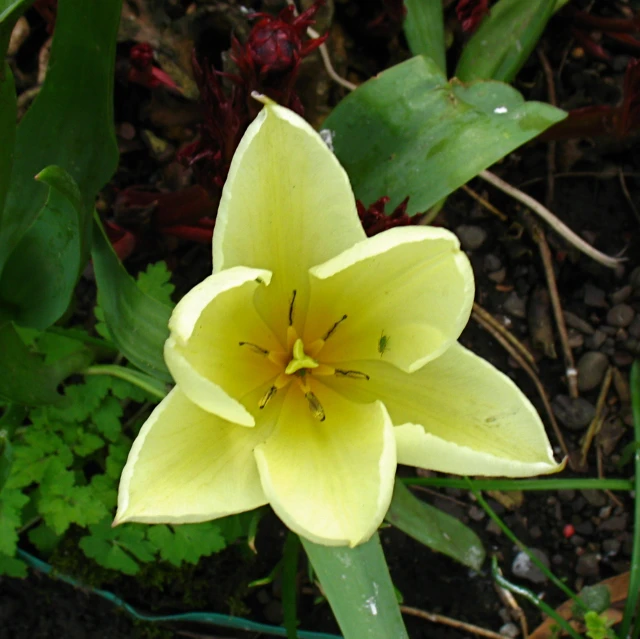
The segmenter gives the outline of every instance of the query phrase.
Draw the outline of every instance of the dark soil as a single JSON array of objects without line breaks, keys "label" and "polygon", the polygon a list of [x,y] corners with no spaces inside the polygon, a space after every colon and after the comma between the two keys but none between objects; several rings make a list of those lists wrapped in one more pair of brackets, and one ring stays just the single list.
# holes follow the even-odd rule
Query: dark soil
[{"label": "dark soil", "polygon": [[[596,352],[626,380],[633,357],[640,353],[640,273],[638,269],[638,219],[633,207],[640,207],[640,156],[632,138],[599,137],[556,144],[555,191],[550,207],[567,225],[611,256],[625,250],[628,260],[614,272],[569,249],[563,240],[545,228],[552,252],[563,309],[571,313],[569,334],[576,363],[588,352]],[[510,511],[494,498],[489,502],[524,543],[544,554],[556,575],[574,589],[622,573],[630,568],[632,500],[622,493],[616,503],[604,492],[527,493],[519,506]],[[478,178],[468,185],[510,217],[504,223],[460,190],[449,198],[436,223],[464,234],[466,225],[485,239],[469,252],[477,281],[477,301],[526,344],[531,345],[530,319],[540,311],[537,291],[548,289],[537,245],[532,240],[521,207]],[[2,639],[154,637],[259,637],[257,633],[245,633],[189,623],[141,623],[92,593],[33,572],[24,580],[0,578],[0,635]],[[257,559],[237,545],[201,562],[187,580],[158,587],[120,576],[101,583],[141,612],[161,615],[193,609],[240,613],[247,618],[281,624],[280,583],[239,594],[237,572],[249,581],[269,574],[281,556],[284,529],[272,514],[261,524]],[[495,590],[488,565],[478,574],[432,551],[393,529],[385,529],[381,535],[394,582],[406,604],[496,631],[514,620]],[[553,20],[541,44],[555,73],[558,106],[568,108],[618,102],[628,53],[612,49],[612,63],[597,62],[569,40],[565,24]],[[120,138],[123,165],[104,195],[103,209],[108,212],[116,189],[132,184],[160,185],[174,190],[184,177],[175,163],[152,158],[136,131],[151,126],[160,137],[167,131],[152,114],[165,108],[157,94],[120,84],[117,93],[117,124],[122,135],[124,125],[133,127],[134,135]],[[330,39],[340,71],[358,82],[409,55],[405,43],[393,25],[387,33],[368,33],[362,13],[375,3],[337,2],[336,23]],[[489,554],[496,553],[505,576],[543,594],[550,606],[558,605],[565,597],[550,584],[513,576],[512,563],[518,551],[495,527],[466,491],[446,490],[416,494],[463,520],[480,535]],[[568,468],[563,477],[598,477],[598,456],[604,477],[631,477],[631,464],[619,466],[624,448],[632,440],[630,413],[623,381],[618,380],[608,395],[605,427],[593,445],[581,473]],[[159,237],[127,262],[132,271],[148,262],[166,258],[175,269],[179,296],[209,271],[209,248]],[[543,202],[547,193],[548,145],[538,141],[518,150],[491,170]],[[562,417],[563,396],[568,395],[562,352],[556,336],[557,359],[535,350],[541,381],[554,405],[569,450],[578,452],[587,426]],[[537,388],[497,342],[472,320],[460,341],[513,377],[546,419]],[[339,633],[326,604],[314,605],[317,590],[308,582],[306,566],[300,564],[300,628]],[[317,123],[343,93],[333,85],[306,101],[316,75],[324,82],[320,62],[311,61],[301,79],[310,119]],[[533,55],[514,84],[528,99],[549,100],[545,76],[538,57]],[[462,639],[470,634],[407,616],[407,628],[412,639]],[[581,396],[593,408],[601,385],[604,370]],[[542,620],[536,609],[521,601],[532,629]],[[632,320],[618,321],[611,311],[623,303]],[[24,55],[16,61],[30,73],[33,56]],[[229,28],[213,24],[228,47]],[[39,15],[28,15],[37,33],[42,31]],[[626,196],[618,173],[625,174]],[[550,429],[552,443],[559,454],[558,443]],[[229,16],[239,14],[232,1]],[[77,548],[78,561],[89,562]],[[209,593],[202,583],[215,584]],[[276,3],[264,1],[267,11]],[[568,523],[576,532],[567,535]]]}]

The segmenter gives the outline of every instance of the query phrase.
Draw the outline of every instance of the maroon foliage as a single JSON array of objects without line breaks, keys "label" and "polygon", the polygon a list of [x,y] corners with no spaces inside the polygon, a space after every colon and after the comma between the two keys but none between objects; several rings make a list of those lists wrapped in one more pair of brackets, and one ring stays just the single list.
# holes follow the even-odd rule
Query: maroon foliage
[{"label": "maroon foliage", "polygon": [[391,214],[387,215],[385,211],[386,206],[390,199],[389,197],[383,196],[366,208],[359,200],[356,201],[357,211],[361,222],[367,236],[370,237],[391,228],[416,224],[421,216],[409,217],[406,213],[409,197],[405,198],[395,209]]},{"label": "maroon foliage", "polygon": [[477,29],[485,15],[489,13],[489,0],[459,0],[456,9],[457,18],[461,25],[464,32],[470,34]]}]

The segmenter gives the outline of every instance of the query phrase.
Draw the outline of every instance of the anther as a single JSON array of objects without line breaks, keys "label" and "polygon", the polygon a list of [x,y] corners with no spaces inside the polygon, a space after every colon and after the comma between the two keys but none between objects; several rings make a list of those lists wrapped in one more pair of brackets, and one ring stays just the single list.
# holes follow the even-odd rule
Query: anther
[{"label": "anther", "polygon": [[260,410],[264,408],[277,392],[277,387],[273,384],[267,391],[260,400],[258,405]]},{"label": "anther", "polygon": [[255,353],[267,356],[269,355],[269,351],[255,344],[248,342],[241,341],[239,344],[241,346],[249,346]]},{"label": "anther", "polygon": [[294,305],[297,293],[297,290],[294,290],[293,293],[289,308],[288,319],[289,326],[292,326],[293,322]]},{"label": "anther", "polygon": [[323,341],[326,341],[335,331],[341,323],[347,319],[347,315],[345,313],[341,319],[334,323],[332,327],[329,330],[322,338]]},{"label": "anther", "polygon": [[335,375],[339,376],[343,376],[354,379],[370,380],[370,376],[365,373],[359,371],[351,370],[335,369]]},{"label": "anther", "polygon": [[321,422],[325,420],[326,416],[323,408],[318,399],[313,392],[309,391],[305,393],[305,397],[307,400],[312,414],[314,418]]}]

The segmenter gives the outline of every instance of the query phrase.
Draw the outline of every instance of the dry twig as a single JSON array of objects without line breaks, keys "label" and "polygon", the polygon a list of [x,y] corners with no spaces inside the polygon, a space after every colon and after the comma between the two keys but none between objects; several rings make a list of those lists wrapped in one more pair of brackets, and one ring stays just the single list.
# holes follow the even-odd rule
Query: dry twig
[{"label": "dry twig", "polygon": [[506,221],[509,217],[503,213],[487,200],[474,191],[466,185],[463,185],[462,188],[465,192],[477,201],[488,210],[495,215],[502,221]]},{"label": "dry twig", "polygon": [[586,464],[586,459],[594,437],[600,429],[604,417],[603,412],[606,399],[613,377],[613,368],[609,367],[603,380],[597,402],[594,416],[588,428],[583,441],[581,449],[581,454],[580,463],[583,468]]},{"label": "dry twig", "polygon": [[[327,73],[332,80],[350,91],[353,91],[358,87],[338,74],[332,64],[326,43],[324,43],[319,46],[319,50]],[[312,28],[308,26],[307,31],[308,35],[312,38],[319,38],[320,34]],[[297,8],[294,0],[287,0],[288,5],[293,7],[297,16]]]},{"label": "dry twig", "polygon": [[539,248],[548,289],[564,357],[569,394],[575,400],[578,396],[578,375],[569,340],[555,275],[552,255],[542,228],[530,217],[528,220],[532,236]]},{"label": "dry twig", "polygon": [[401,605],[400,608],[403,613],[418,617],[432,622],[449,626],[472,634],[490,639],[504,639],[504,636],[492,631],[464,622],[453,619],[439,614],[427,612],[417,608]]},{"label": "dry twig", "polygon": [[543,219],[568,242],[579,250],[599,263],[609,268],[615,268],[623,259],[609,256],[597,250],[576,234],[560,220],[547,208],[527,194],[512,186],[491,172],[485,170],[480,172],[478,176],[522,203]]},{"label": "dry twig", "polygon": [[[556,142],[552,140],[548,142],[547,149],[547,191],[545,200],[547,207],[550,207],[553,201],[555,192],[556,149]],[[536,51],[544,72],[546,80],[548,97],[549,103],[554,106],[557,106],[557,101],[553,71],[544,51],[539,47]]]},{"label": "dry twig", "polygon": [[538,369],[534,356],[527,347],[523,344],[492,315],[476,302],[473,302],[473,311],[479,316],[488,324],[489,324],[507,340],[511,343],[514,348],[526,359],[534,370],[537,371]]}]

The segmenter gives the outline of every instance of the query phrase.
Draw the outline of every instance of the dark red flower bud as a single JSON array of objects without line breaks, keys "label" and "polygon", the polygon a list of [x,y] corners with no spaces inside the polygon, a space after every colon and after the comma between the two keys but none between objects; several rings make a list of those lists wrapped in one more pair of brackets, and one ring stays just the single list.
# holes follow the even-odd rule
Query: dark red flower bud
[{"label": "dark red flower bud", "polygon": [[147,70],[152,64],[154,56],[153,49],[149,43],[138,43],[133,46],[130,51],[129,57],[131,65],[138,70],[141,71]]},{"label": "dark red flower bud", "polygon": [[485,15],[489,12],[489,0],[459,0],[456,9],[458,20],[461,23],[462,29],[465,33],[472,33],[477,29]]},{"label": "dark red flower bud", "polygon": [[271,73],[294,73],[300,60],[326,40],[327,34],[319,38],[304,41],[306,29],[314,23],[312,19],[325,0],[319,0],[307,10],[296,17],[294,7],[288,6],[276,17],[263,13],[255,14],[260,20],[253,26],[243,52],[241,46],[234,47],[233,58],[242,71],[251,66],[254,73],[259,76]]}]

